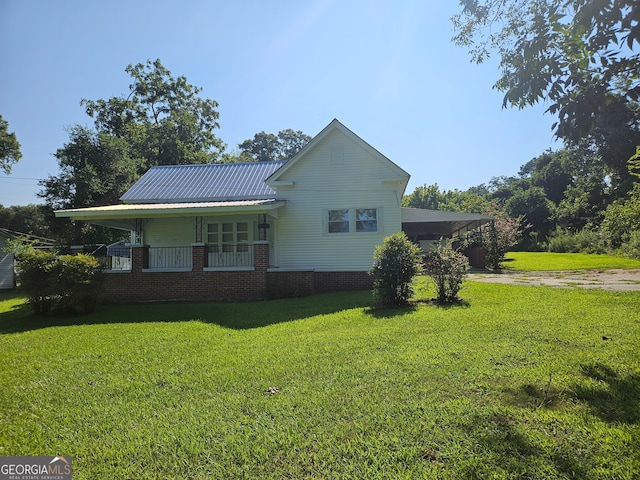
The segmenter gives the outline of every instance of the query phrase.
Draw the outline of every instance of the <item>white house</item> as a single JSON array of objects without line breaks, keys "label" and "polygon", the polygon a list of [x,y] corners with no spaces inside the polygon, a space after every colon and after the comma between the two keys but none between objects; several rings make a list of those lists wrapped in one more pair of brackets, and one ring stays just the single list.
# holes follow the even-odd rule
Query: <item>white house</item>
[{"label": "white house", "polygon": [[401,201],[410,175],[347,128],[337,120],[333,120],[289,161],[273,162],[152,167],[123,197],[120,205],[58,211],[55,215],[131,231],[131,269],[114,271],[105,284],[105,298],[115,301],[210,299],[239,300],[333,290],[367,288],[371,285],[370,271],[375,247],[387,236],[404,229],[416,240],[426,240],[476,227],[490,218],[486,216],[401,208]]}]

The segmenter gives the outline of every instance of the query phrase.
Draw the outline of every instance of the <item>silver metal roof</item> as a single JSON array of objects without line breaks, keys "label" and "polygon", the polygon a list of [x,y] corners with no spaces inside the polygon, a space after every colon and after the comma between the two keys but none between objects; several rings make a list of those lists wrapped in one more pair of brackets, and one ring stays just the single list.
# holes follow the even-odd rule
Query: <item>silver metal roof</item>
[{"label": "silver metal roof", "polygon": [[126,203],[167,203],[271,199],[275,198],[275,191],[263,181],[283,165],[286,161],[269,161],[247,163],[225,164],[188,165],[156,166],[147,171],[120,199]]}]

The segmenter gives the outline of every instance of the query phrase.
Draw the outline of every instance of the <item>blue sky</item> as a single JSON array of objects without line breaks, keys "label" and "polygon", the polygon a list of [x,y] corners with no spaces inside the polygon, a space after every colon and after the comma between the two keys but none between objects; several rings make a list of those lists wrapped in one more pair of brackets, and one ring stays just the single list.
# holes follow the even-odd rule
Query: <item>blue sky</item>
[{"label": "blue sky", "polygon": [[550,129],[554,118],[544,113],[545,105],[522,110],[502,109],[502,94],[491,89],[499,73],[496,59],[481,65],[471,64],[466,51],[452,44],[451,16],[457,9],[457,0],[405,0],[398,2],[375,0],[250,1],[82,0],[0,0],[0,112],[22,145],[23,158],[13,168],[11,176],[0,174],[0,204],[6,206],[39,203],[37,180],[59,172],[53,153],[68,140],[67,126],[92,124],[80,106],[80,99],[98,99],[127,94],[130,77],[123,71],[128,64],[159,58],[174,76],[185,75],[190,83],[203,89],[200,95],[218,101],[221,128],[215,132],[231,148],[260,131],[274,133],[290,127],[313,136],[335,118],[412,175],[407,194],[420,185],[438,183],[442,189],[465,189],[488,181],[494,176],[517,174],[520,166],[549,148],[558,148]]}]

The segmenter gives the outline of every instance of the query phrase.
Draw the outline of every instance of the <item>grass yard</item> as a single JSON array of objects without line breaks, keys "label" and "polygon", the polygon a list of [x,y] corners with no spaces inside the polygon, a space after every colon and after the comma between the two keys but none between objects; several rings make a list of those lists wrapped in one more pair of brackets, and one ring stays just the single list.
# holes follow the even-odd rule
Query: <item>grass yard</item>
[{"label": "grass yard", "polygon": [[628,258],[605,255],[597,255],[577,253],[558,253],[536,252],[507,252],[506,259],[504,265],[507,270],[528,271],[540,271],[581,270],[592,269],[596,270],[611,269],[640,269],[640,260]]},{"label": "grass yard", "polygon": [[[500,479],[632,479],[640,477],[640,297],[638,293],[470,283],[461,291],[465,304],[443,308],[422,301],[411,307],[386,310],[370,309],[370,292],[343,293],[248,304],[181,304],[102,307],[93,315],[40,319],[32,316],[19,296],[0,295],[0,455],[72,455],[75,479],[116,478],[264,478],[373,479],[377,478]],[[435,295],[424,279],[419,279],[418,300]]]}]

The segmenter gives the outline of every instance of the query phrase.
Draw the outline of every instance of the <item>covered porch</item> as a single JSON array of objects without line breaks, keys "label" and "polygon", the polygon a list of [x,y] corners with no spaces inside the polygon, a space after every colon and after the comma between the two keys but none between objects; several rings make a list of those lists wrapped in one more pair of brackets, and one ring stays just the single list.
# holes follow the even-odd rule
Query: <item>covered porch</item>
[{"label": "covered porch", "polygon": [[270,226],[278,216],[278,210],[286,202],[271,200],[154,204],[130,204],[57,211],[55,216],[77,220],[124,231],[123,235],[130,237],[107,247],[102,261],[107,270],[124,271],[133,269],[133,249],[142,248],[141,267],[143,271],[188,271],[194,268],[195,247],[203,258],[203,269],[208,270],[241,270],[254,268],[256,254],[255,243],[271,241]]}]

